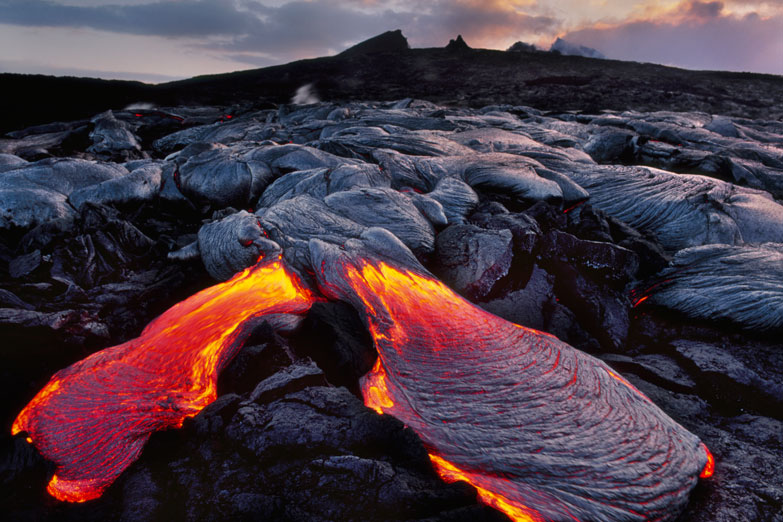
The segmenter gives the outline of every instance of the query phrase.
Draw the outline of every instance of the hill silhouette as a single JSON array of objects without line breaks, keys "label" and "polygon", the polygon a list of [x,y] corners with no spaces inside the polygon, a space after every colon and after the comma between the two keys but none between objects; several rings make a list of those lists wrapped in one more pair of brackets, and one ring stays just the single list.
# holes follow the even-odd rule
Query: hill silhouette
[{"label": "hill silhouette", "polygon": [[743,117],[775,119],[783,117],[783,76],[713,71],[692,71],[652,64],[596,59],[543,52],[523,53],[467,48],[456,54],[444,48],[410,49],[400,30],[385,33],[358,44],[335,56],[296,61],[288,64],[224,74],[203,76],[156,85],[135,82],[35,75],[0,74],[2,90],[0,134],[40,123],[87,118],[107,109],[120,109],[132,103],[143,102],[162,106],[185,105],[206,105],[263,107],[288,102],[300,86],[312,83],[323,101],[388,100],[413,97],[447,105],[477,107],[494,104],[528,105],[544,110],[596,111],[605,109],[651,111],[664,110],[697,111]]}]

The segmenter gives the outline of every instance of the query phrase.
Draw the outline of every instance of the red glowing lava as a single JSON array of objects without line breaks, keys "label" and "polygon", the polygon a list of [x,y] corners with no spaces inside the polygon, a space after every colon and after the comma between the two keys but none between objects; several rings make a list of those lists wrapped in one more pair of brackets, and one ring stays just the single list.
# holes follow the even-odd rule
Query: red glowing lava
[{"label": "red glowing lava", "polygon": [[707,458],[707,462],[699,476],[704,479],[709,478],[714,474],[715,464],[714,458],[709,450],[706,445],[702,444],[703,450],[705,451]]},{"label": "red glowing lava", "polygon": [[350,292],[333,276],[323,275],[322,287],[345,294],[363,312],[380,356],[374,367],[361,381],[365,404],[378,412],[391,414],[416,431],[426,446],[435,469],[445,481],[465,480],[476,488],[480,499],[518,521],[611,519],[616,520],[672,520],[683,507],[705,461],[702,443],[657,408],[645,395],[603,363],[564,344],[552,336],[509,323],[472,305],[434,278],[376,261],[344,259],[338,277],[344,279]]},{"label": "red glowing lava", "polygon": [[60,501],[81,502],[96,498],[137,458],[151,433],[166,428],[181,427],[184,418],[195,415],[216,398],[217,376],[238,351],[247,332],[247,321],[268,314],[302,314],[310,308],[314,299],[295,274],[286,269],[280,259],[261,262],[235,275],[231,280],[206,289],[171,308],[149,324],[138,338],[96,353],[58,372],[21,412],[13,424],[12,433],[27,432],[31,441],[44,457],[56,464],[56,471],[47,488],[48,492]]}]

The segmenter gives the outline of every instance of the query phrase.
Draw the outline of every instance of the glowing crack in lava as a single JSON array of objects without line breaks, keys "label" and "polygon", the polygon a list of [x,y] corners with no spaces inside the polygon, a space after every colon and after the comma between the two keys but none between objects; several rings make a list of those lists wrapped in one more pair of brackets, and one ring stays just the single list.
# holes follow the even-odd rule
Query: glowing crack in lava
[{"label": "glowing crack in lava", "polygon": [[395,268],[390,264],[311,243],[311,251],[323,258],[317,284],[327,296],[346,300],[362,311],[380,355],[374,369],[361,380],[366,405],[399,418],[421,437],[439,474],[447,481],[464,480],[475,486],[481,499],[519,521],[614,521],[671,520],[681,511],[698,479],[709,467],[706,447],[696,437],[667,416],[645,396],[601,362],[551,336],[507,322],[471,304],[425,272]]},{"label": "glowing crack in lava", "polygon": [[180,426],[185,417],[193,416],[216,398],[217,376],[239,350],[254,318],[276,314],[302,314],[310,308],[314,298],[297,277],[277,259],[262,262],[237,274],[229,281],[207,288],[171,308],[149,324],[138,338],[96,353],[55,374],[19,415],[12,426],[12,433],[27,432],[29,439],[45,457],[56,464],[56,471],[47,488],[50,494],[62,501],[80,502],[96,498],[136,459],[153,431]]}]

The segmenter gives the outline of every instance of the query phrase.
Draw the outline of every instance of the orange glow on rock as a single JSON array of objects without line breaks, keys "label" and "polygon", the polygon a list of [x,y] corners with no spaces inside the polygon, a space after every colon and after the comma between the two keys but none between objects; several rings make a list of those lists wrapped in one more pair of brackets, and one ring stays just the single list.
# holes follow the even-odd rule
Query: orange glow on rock
[{"label": "orange glow on rock", "polygon": [[390,408],[394,405],[393,401],[389,395],[386,380],[386,373],[380,363],[380,357],[365,378],[363,387],[365,400],[365,405],[373,409],[380,414],[384,414],[384,408]]},{"label": "orange glow on rock", "polygon": [[279,259],[264,261],[237,274],[230,280],[206,289],[174,306],[150,323],[138,338],[96,353],[58,372],[21,412],[13,423],[12,433],[27,432],[40,453],[56,465],[56,471],[46,490],[62,501],[81,502],[96,498],[137,458],[151,433],[163,429],[180,427],[184,419],[195,415],[216,398],[218,373],[231,361],[249,332],[248,321],[269,314],[302,314],[310,308],[314,299],[295,274],[286,269]]},{"label": "orange glow on rock", "polygon": [[631,390],[644,400],[650,402],[651,402],[649,398],[623,377],[611,370],[607,370],[607,373],[614,379],[620,382]]},{"label": "orange glow on rock", "polygon": [[485,488],[481,487],[481,476],[464,472],[446,460],[433,454],[429,454],[430,459],[435,467],[436,471],[443,480],[449,483],[457,481],[465,481],[473,485],[476,489],[479,499],[485,504],[491,506],[504,513],[512,520],[516,522],[545,522],[539,513],[524,506],[514,505],[510,503],[503,497]]},{"label": "orange glow on rock", "polygon": [[715,464],[714,458],[709,450],[706,445],[702,444],[702,446],[706,454],[707,458],[707,462],[699,476],[704,479],[709,478],[714,474]]}]

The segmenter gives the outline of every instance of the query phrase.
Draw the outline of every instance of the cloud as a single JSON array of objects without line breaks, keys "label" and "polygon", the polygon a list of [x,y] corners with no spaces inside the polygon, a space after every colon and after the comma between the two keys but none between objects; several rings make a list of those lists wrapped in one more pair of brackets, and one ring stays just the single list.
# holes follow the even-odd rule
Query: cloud
[{"label": "cloud", "polygon": [[530,16],[523,11],[536,0],[501,1],[497,0],[437,0],[423,4],[407,0],[384,2],[376,0],[298,0],[286,2],[239,0],[158,1],[117,5],[98,4],[64,5],[51,0],[0,0],[0,23],[38,27],[84,27],[116,33],[197,39],[192,45],[201,51],[225,53],[231,59],[254,65],[268,65],[272,63],[339,52],[349,46],[387,30],[401,28],[414,46],[443,46],[458,34],[462,34],[472,46],[492,46],[500,38],[502,47],[529,34],[553,30],[558,23],[549,16]]},{"label": "cloud", "polygon": [[390,29],[395,28],[406,21],[406,16],[392,11],[368,12],[347,7],[335,1],[322,0],[310,2],[294,1],[272,8],[257,2],[244,2],[243,7],[248,10],[246,16],[253,19],[253,29],[244,33],[238,32],[228,39],[215,43],[205,43],[208,47],[234,52],[261,52],[269,56],[276,56],[291,59],[318,56],[343,50],[347,46]]},{"label": "cloud", "polygon": [[18,73],[27,74],[35,74],[97,78],[119,80],[131,80],[154,84],[168,82],[187,78],[187,76],[176,76],[136,71],[115,71],[75,67],[44,65],[32,63],[28,61],[0,59],[0,71],[12,70]]},{"label": "cloud", "polygon": [[[413,47],[440,47],[460,33],[471,47],[505,48],[519,39],[544,44],[558,36],[600,50],[609,57],[680,65],[686,67],[781,72],[781,21],[783,0],[687,0],[672,8],[672,2],[597,0],[582,2],[571,0],[435,0],[424,2],[403,0],[0,0],[0,23],[26,27],[88,28],[116,35],[156,36],[213,61],[237,62],[255,67],[335,53],[386,30],[402,29]],[[565,31],[579,22],[581,28]]]},{"label": "cloud", "polygon": [[424,46],[443,46],[458,34],[462,34],[468,44],[474,47],[506,47],[510,43],[541,32],[551,32],[559,28],[560,23],[554,18],[549,16],[535,16],[525,13],[533,5],[528,1],[519,2],[472,0],[449,1],[440,0],[428,3],[428,10],[414,15],[408,26],[407,32],[414,44]]},{"label": "cloud", "polygon": [[703,19],[707,19],[719,17],[724,8],[725,4],[720,1],[705,2],[693,1],[686,6],[687,14],[693,17]]},{"label": "cloud", "polygon": [[688,1],[682,3],[675,9],[652,19],[627,21],[612,25],[587,27],[567,33],[563,37],[567,40],[598,49],[610,58],[667,64],[694,69],[747,71],[783,74],[783,32],[783,14],[763,18],[754,12],[741,16],[725,13],[725,3]]},{"label": "cloud", "polygon": [[197,37],[234,34],[252,29],[252,22],[230,2],[218,0],[198,0],[187,2],[168,1],[131,5],[114,5],[82,6],[64,5],[45,0],[2,0],[0,4],[0,23],[38,27],[85,27],[119,33],[143,35],[156,35],[170,37]]}]

